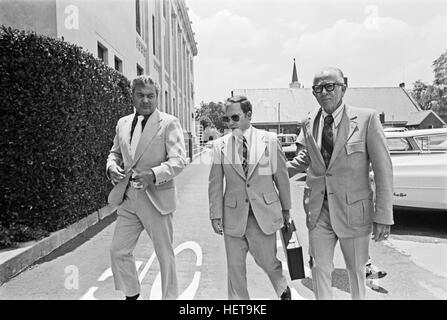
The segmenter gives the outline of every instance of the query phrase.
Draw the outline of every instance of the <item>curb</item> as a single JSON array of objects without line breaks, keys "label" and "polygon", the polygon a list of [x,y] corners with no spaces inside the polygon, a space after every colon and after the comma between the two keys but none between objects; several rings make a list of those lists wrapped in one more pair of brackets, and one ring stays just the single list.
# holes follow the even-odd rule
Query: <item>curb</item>
[{"label": "curb", "polygon": [[56,231],[49,236],[35,243],[23,251],[1,263],[0,264],[0,286],[5,283],[13,277],[26,269],[36,261],[52,252],[59,247],[80,234],[90,227],[96,224],[106,217],[110,215],[116,211],[116,207],[108,205],[95,212],[75,223],[63,229]]},{"label": "curb", "polygon": [[[85,231],[116,211],[116,207],[109,205],[104,207],[75,223],[63,229],[56,231],[49,236],[37,242],[27,242],[31,245],[27,248],[17,248],[17,253],[12,252],[11,257],[2,262],[0,260],[0,286],[7,282],[13,277],[22,272],[36,261],[46,256],[56,249]],[[205,149],[193,156],[193,162],[199,156],[207,150]],[[188,157],[188,165],[192,162]]]},{"label": "curb", "polygon": [[197,153],[194,155],[193,156],[192,162],[193,162],[198,158],[204,153],[208,150],[206,148],[202,148],[204,149],[202,150],[198,153]]}]

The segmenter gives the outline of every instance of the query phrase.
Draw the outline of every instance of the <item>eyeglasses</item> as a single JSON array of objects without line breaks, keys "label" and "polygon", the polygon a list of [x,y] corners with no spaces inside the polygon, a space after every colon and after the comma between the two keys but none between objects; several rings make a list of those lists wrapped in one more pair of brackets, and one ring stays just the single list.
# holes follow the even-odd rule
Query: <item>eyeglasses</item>
[{"label": "eyeglasses", "polygon": [[316,85],[312,86],[313,91],[316,93],[322,93],[323,89],[323,86],[327,93],[328,92],[332,92],[335,88],[335,86],[344,86],[344,84],[336,83],[327,83],[323,85]]},{"label": "eyeglasses", "polygon": [[223,116],[222,119],[223,122],[229,122],[230,120],[230,118],[235,122],[238,122],[240,120],[240,116],[238,114],[234,114],[236,115],[233,115],[229,117],[227,116]]}]

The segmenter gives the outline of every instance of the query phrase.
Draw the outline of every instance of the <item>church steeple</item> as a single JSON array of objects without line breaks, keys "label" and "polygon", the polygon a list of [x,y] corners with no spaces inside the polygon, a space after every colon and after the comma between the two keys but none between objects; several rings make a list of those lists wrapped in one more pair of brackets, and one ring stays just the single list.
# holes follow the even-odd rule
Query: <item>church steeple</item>
[{"label": "church steeple", "polygon": [[290,88],[301,88],[301,85],[298,80],[297,72],[296,68],[295,57],[294,59],[293,66],[292,81],[289,85]]}]

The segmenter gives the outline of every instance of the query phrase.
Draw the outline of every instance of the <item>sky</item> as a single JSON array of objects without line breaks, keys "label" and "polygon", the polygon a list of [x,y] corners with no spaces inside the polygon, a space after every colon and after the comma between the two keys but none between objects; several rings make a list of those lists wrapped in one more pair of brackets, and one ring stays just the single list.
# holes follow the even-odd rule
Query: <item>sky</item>
[{"label": "sky", "polygon": [[197,108],[201,102],[224,101],[230,94],[232,89],[265,88],[287,88],[291,82],[293,63],[295,57],[299,82],[305,87],[311,87],[314,74],[326,66],[335,66],[343,70],[350,87],[396,87],[403,81],[407,89],[411,89],[416,80],[433,83],[433,61],[447,50],[447,0],[247,0],[185,0],[198,48],[198,54],[194,59],[194,70],[195,104]]}]

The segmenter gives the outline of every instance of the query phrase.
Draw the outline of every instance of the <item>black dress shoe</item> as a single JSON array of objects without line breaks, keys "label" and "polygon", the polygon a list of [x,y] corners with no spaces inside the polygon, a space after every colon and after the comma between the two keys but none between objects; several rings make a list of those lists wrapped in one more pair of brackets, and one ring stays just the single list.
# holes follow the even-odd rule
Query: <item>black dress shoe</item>
[{"label": "black dress shoe", "polygon": [[287,287],[283,293],[282,294],[280,298],[282,300],[291,300],[291,291],[289,287],[287,285]]},{"label": "black dress shoe", "polygon": [[137,300],[139,298],[140,294],[138,294],[134,296],[126,296],[125,300]]},{"label": "black dress shoe", "polygon": [[388,274],[384,271],[377,270],[370,264],[366,266],[366,278],[369,279],[379,279],[384,277]]}]

